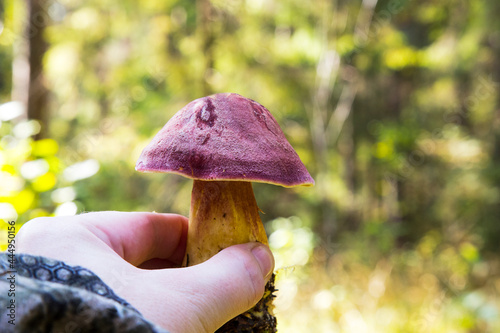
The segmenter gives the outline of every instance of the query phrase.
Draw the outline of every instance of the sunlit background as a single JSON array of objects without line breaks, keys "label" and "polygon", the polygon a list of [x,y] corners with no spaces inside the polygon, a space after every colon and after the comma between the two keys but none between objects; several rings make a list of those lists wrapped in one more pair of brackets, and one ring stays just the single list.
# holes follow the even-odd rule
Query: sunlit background
[{"label": "sunlit background", "polygon": [[[177,175],[141,174],[134,171],[135,160],[152,137],[175,112],[193,99],[219,92],[236,92],[260,102],[269,109],[315,179],[316,187],[290,189],[264,184],[253,185],[277,262],[278,296],[275,302],[280,332],[500,332],[500,19],[500,2],[484,0],[391,0],[387,1],[367,0],[230,0],[140,0],[2,0],[0,10],[0,220],[16,220],[17,231],[24,222],[39,216],[62,216],[97,210],[156,211],[189,214],[191,182]],[[1,223],[2,250],[6,249],[7,223]]]}]

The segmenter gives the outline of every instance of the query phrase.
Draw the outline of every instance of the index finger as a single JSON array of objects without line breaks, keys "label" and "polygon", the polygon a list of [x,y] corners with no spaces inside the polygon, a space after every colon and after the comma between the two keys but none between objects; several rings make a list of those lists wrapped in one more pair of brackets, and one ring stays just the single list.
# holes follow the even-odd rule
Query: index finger
[{"label": "index finger", "polygon": [[164,260],[163,267],[171,262],[172,266],[179,266],[182,262],[185,253],[188,223],[188,219],[182,215],[173,214],[138,212],[102,212],[88,213],[77,216],[81,224],[106,244],[126,261],[136,266],[155,259]]}]

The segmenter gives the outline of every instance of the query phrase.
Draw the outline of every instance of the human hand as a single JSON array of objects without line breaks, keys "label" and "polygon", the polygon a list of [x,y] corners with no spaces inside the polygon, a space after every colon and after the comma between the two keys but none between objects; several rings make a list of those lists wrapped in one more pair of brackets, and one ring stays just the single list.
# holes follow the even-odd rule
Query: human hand
[{"label": "human hand", "polygon": [[265,285],[272,273],[274,262],[271,252],[266,246],[258,243],[249,243],[232,246],[223,250],[209,260],[196,266],[180,268],[185,252],[188,224],[187,218],[173,214],[109,212],[97,212],[68,217],[39,218],[26,223],[20,230],[16,237],[19,252],[62,260],[70,265],[79,265],[90,269],[119,295],[141,312],[145,318],[172,332],[213,332],[227,321],[255,305],[264,293]]}]

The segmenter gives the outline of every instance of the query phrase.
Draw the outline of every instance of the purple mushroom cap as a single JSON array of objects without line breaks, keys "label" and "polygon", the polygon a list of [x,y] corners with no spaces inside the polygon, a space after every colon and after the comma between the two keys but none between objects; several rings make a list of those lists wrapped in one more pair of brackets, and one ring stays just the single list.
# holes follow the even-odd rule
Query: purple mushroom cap
[{"label": "purple mushroom cap", "polygon": [[156,135],[140,155],[136,165],[136,170],[144,172],[166,172],[180,174],[189,178],[203,180],[230,180],[264,182],[289,187],[302,185],[307,186],[313,185],[314,181],[297,154],[287,140],[275,119],[265,107],[254,101],[234,93],[224,93],[196,99],[177,112]]}]

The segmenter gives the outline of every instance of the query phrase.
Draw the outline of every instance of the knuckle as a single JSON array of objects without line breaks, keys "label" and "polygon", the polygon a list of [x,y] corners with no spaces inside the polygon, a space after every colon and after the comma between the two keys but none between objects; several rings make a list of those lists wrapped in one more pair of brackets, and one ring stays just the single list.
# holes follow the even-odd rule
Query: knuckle
[{"label": "knuckle", "polygon": [[29,221],[23,224],[19,230],[16,237],[19,239],[17,240],[24,239],[28,239],[32,237],[37,236],[44,230],[46,225],[50,223],[48,218],[44,217],[40,217]]},{"label": "knuckle", "polygon": [[64,223],[61,223],[57,218],[51,217],[39,217],[24,223],[19,230],[16,237],[20,251],[34,249],[44,244],[54,244],[58,242],[58,238],[57,235],[65,232]]}]

